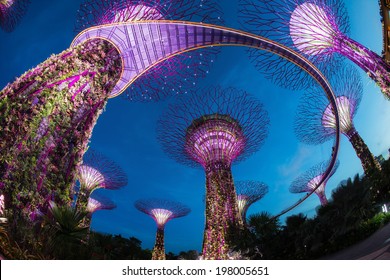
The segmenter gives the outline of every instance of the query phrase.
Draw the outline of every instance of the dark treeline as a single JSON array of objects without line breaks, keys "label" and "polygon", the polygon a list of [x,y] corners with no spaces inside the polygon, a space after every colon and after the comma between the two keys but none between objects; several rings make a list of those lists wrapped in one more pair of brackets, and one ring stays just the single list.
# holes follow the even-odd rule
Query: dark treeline
[{"label": "dark treeline", "polygon": [[332,192],[331,198],[326,206],[318,206],[314,218],[309,218],[302,214],[293,215],[286,218],[285,225],[282,225],[279,219],[273,219],[269,213],[265,212],[259,214],[251,215],[248,220],[248,229],[243,233],[239,243],[236,243],[235,248],[248,258],[253,259],[317,259],[323,256],[333,253],[350,246],[371,235],[378,229],[390,221],[390,214],[381,213],[382,204],[390,202],[390,159],[382,163],[382,172],[374,175],[369,179],[365,177],[360,178],[358,175],[343,182]]},{"label": "dark treeline", "polygon": [[[332,193],[331,198],[326,206],[318,206],[315,217],[309,218],[302,214],[294,215],[287,217],[284,225],[267,212],[252,215],[248,218],[246,230],[241,230],[238,237],[234,235],[234,242],[233,251],[239,252],[243,258],[252,259],[317,259],[345,248],[369,236],[382,226],[390,221],[390,214],[380,213],[382,204],[390,202],[390,159],[383,162],[381,172],[369,178],[356,176],[341,183]],[[140,240],[134,237],[125,238],[120,235],[114,235],[95,232],[89,232],[89,228],[84,228],[79,225],[85,215],[70,207],[54,207],[50,214],[34,225],[9,217],[9,223],[18,222],[18,233],[10,231],[6,225],[0,225],[0,251],[6,258],[13,259],[99,259],[122,260],[151,259],[151,250],[142,248]],[[175,254],[171,252],[167,253],[167,260],[187,259],[197,259],[199,255],[195,249]]]}]

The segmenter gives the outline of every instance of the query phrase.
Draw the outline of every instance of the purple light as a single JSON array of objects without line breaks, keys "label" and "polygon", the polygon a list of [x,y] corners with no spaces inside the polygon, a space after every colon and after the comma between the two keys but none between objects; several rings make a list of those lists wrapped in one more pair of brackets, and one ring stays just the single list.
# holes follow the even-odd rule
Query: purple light
[{"label": "purple light", "polygon": [[319,184],[325,175],[324,173],[327,168],[327,162],[322,162],[316,165],[295,179],[292,183],[289,189],[291,193],[297,193],[310,192],[314,191],[319,198],[321,205],[327,205],[327,199],[325,193],[325,189],[327,182],[331,176],[335,173],[340,163],[337,161],[330,174],[319,186]]},{"label": "purple light", "polygon": [[[334,111],[329,100],[321,95],[322,88],[317,87],[311,89],[304,93],[301,102],[298,107],[294,126],[295,132],[300,141],[309,144],[320,144],[334,137],[336,129],[336,121]],[[330,81],[334,89],[336,96],[335,102],[336,104],[339,118],[340,132],[348,136],[350,132],[354,131],[353,120],[359,106],[363,93],[363,86],[361,78],[356,68],[351,65],[345,65],[341,71],[335,76]]]},{"label": "purple light", "polygon": [[132,5],[125,8],[123,8],[117,11],[115,11],[115,15],[113,21],[111,22],[127,22],[131,21],[152,20],[160,20],[164,19],[163,15],[155,8],[140,4],[136,5]]},{"label": "purple light", "polygon": [[146,199],[142,200],[137,200],[134,204],[137,209],[153,218],[158,226],[158,228],[163,228],[168,221],[170,220],[188,215],[190,211],[190,209],[184,205],[178,202],[160,199]]},{"label": "purple light", "polygon": [[254,203],[258,201],[264,197],[268,192],[268,187],[265,183],[256,181],[238,181],[235,185],[237,196],[237,203],[240,216],[244,224],[246,223],[246,214],[249,207]]},{"label": "purple light", "polygon": [[[304,54],[328,76],[337,73],[335,66],[339,66],[339,55],[346,57],[357,65],[376,82],[385,96],[390,99],[390,67],[381,56],[370,50],[347,36],[349,27],[347,13],[343,1],[325,0],[275,0],[271,1],[263,0],[258,1],[252,0],[244,0],[242,13],[245,23],[251,26],[251,31],[260,30],[261,34],[288,46],[294,47]],[[298,89],[310,87],[310,77],[305,76],[288,66],[282,61],[271,58],[267,55],[252,53],[254,59],[259,69],[264,72],[276,82],[289,88]],[[265,56],[265,61],[259,59]]]},{"label": "purple light", "polygon": [[15,1],[13,0],[2,0],[1,2],[0,0],[0,5],[1,9],[5,9],[9,8],[13,5]]},{"label": "purple light", "polygon": [[[320,175],[315,177],[307,183],[307,186],[309,190],[312,190],[317,189],[314,191],[318,194],[324,193],[325,189],[326,181],[324,181],[320,186],[319,184],[319,183],[322,179],[322,175]],[[315,187],[319,186],[318,188]]]},{"label": "purple light", "polygon": [[[141,51],[144,58],[138,62],[141,64],[136,66],[139,71],[148,70],[138,79],[134,79],[134,83],[126,92],[126,97],[133,101],[156,101],[164,97],[192,91],[197,87],[196,80],[205,76],[219,51],[216,48],[191,52],[172,56],[168,53],[171,49],[164,50],[162,54],[156,49],[159,45],[175,43],[178,37],[168,32],[168,37],[163,36],[159,39],[149,43],[149,31],[143,30],[140,38],[136,38],[132,43],[130,53]],[[124,23],[150,21],[173,20],[182,20],[213,23],[222,23],[218,5],[210,0],[129,0],[109,1],[99,0],[91,1],[87,0],[81,6],[79,13],[78,25],[76,29],[80,32],[92,26],[96,26],[122,22]],[[124,40],[136,30],[130,30],[125,33],[117,32]],[[152,62],[157,54],[158,59],[166,55],[166,60],[157,64]]]},{"label": "purple light", "polygon": [[[340,127],[340,132],[346,136],[355,150],[356,154],[360,160],[365,173],[368,177],[374,171],[378,171],[382,168],[379,163],[372,154],[354,126],[353,119],[356,113],[363,94],[363,85],[360,76],[352,66],[346,65],[331,81],[337,96],[336,101],[338,112]],[[324,142],[333,137],[336,127],[336,121],[334,111],[331,107],[329,101],[320,94],[321,89],[317,88],[305,93],[296,113],[295,132],[300,140],[308,144],[319,144]]]},{"label": "purple light", "polygon": [[92,214],[97,211],[100,210],[111,210],[115,208],[116,206],[113,202],[107,199],[97,199],[89,197],[88,200],[87,208],[86,209],[88,213]]},{"label": "purple light", "polygon": [[[242,25],[248,32],[257,34],[278,42],[288,47],[299,51],[328,77],[336,73],[341,65],[342,60],[342,56],[334,53],[332,47],[334,45],[333,38],[336,33],[347,34],[349,29],[347,13],[342,1],[324,0],[240,0],[240,18]],[[311,77],[305,73],[299,68],[278,57],[266,52],[255,50],[250,50],[250,58],[255,63],[255,67],[268,78],[277,84],[284,87],[295,90],[307,89],[313,86],[313,81]]]},{"label": "purple light", "polygon": [[4,213],[5,207],[4,196],[2,193],[0,196],[0,215],[3,215]]},{"label": "purple light", "polygon": [[[336,98],[337,106],[339,112],[340,126],[340,132],[346,135],[354,128],[352,119],[355,114],[355,103],[349,99],[345,96],[340,96]],[[323,114],[322,121],[322,125],[326,128],[336,129],[336,122],[334,113],[331,106],[329,104],[325,110]]]},{"label": "purple light", "polygon": [[[57,55],[53,55],[48,59],[36,67],[30,70],[0,91],[0,99],[9,105],[0,108],[0,114],[5,118],[0,118],[0,125],[3,129],[0,143],[1,179],[5,184],[3,192],[11,205],[7,205],[14,215],[21,215],[28,219],[30,209],[39,209],[44,215],[47,211],[47,200],[51,199],[59,205],[66,205],[71,203],[73,197],[72,188],[75,184],[77,169],[88,144],[92,129],[105,104],[114,84],[120,75],[121,63],[114,46],[105,40],[92,39],[76,48],[69,49]],[[84,112],[81,116],[75,118],[82,107]]]},{"label": "purple light", "polygon": [[13,31],[13,30],[25,13],[28,5],[30,1],[28,0],[1,0],[0,3],[0,26],[4,31],[9,32]]},{"label": "purple light", "polygon": [[85,186],[86,189],[91,190],[97,188],[114,189],[118,189],[127,185],[128,181],[127,175],[121,167],[117,164],[102,154],[90,148],[84,156],[83,159],[83,164],[79,166],[78,170],[79,170],[78,178],[80,182],[81,186]]},{"label": "purple light", "polygon": [[187,130],[186,150],[188,154],[192,155],[194,159],[204,167],[205,167],[212,162],[223,162],[227,165],[229,165],[244,151],[246,142],[241,128],[238,123],[238,122],[226,115],[213,114],[201,117],[200,119],[194,120],[192,125]]},{"label": "purple light", "polygon": [[165,114],[161,117],[157,130],[159,139],[165,152],[179,162],[192,166],[202,166],[206,174],[206,221],[202,253],[204,259],[228,259],[229,243],[226,239],[230,229],[236,231],[244,225],[239,213],[231,168],[232,163],[240,161],[258,150],[267,137],[269,121],[267,113],[260,102],[245,92],[230,88],[225,89],[213,88],[203,94],[191,94],[180,97],[177,103],[170,106]]},{"label": "purple light", "polygon": [[92,190],[96,188],[103,187],[103,183],[105,182],[104,177],[99,171],[92,167],[85,165],[81,165],[78,169],[78,177],[80,184],[86,188],[88,190]]},{"label": "purple light", "polygon": [[157,224],[159,227],[164,226],[173,214],[173,212],[166,209],[163,209],[158,208],[150,210],[151,215],[155,220]]},{"label": "purple light", "polygon": [[233,162],[237,162],[244,159],[259,149],[267,137],[269,122],[269,117],[263,106],[258,100],[247,93],[233,88],[224,89],[216,87],[211,89],[204,93],[190,94],[180,97],[177,102],[169,107],[159,120],[157,131],[158,138],[165,152],[174,159],[181,163],[194,167],[201,165],[203,167],[218,162],[229,168]]},{"label": "purple light", "polygon": [[157,225],[157,228],[155,244],[152,253],[152,260],[165,260],[165,252],[164,235],[165,225],[169,220],[185,216],[190,212],[190,209],[184,205],[178,202],[160,199],[149,199],[145,200],[137,200],[134,204],[137,209],[153,218]]},{"label": "purple light", "polygon": [[296,48],[308,55],[321,55],[326,53],[330,48],[334,47],[335,38],[340,32],[335,22],[336,22],[334,18],[332,18],[332,14],[328,13],[321,7],[312,3],[306,2],[295,8],[291,15],[290,22],[290,35]]},{"label": "purple light", "polygon": [[83,211],[88,207],[90,195],[98,188],[113,189],[118,189],[125,186],[128,182],[126,174],[121,167],[103,155],[92,149],[89,149],[83,159],[83,164],[79,166],[77,176],[80,184],[80,188],[77,194],[76,209]]}]

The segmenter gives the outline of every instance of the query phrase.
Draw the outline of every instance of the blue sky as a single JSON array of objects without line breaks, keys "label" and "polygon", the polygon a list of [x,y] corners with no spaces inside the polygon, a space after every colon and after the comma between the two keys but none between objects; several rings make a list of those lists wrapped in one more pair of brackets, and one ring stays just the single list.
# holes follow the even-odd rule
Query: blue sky
[{"label": "blue sky", "polygon": [[[155,197],[173,199],[188,205],[192,210],[189,216],[168,222],[165,235],[166,251],[178,252],[191,249],[200,250],[203,236],[204,220],[204,203],[205,179],[203,170],[190,168],[177,163],[164,154],[156,138],[156,122],[161,114],[175,98],[156,103],[132,103],[120,96],[109,100],[106,110],[99,119],[92,136],[91,146],[108,156],[122,166],[128,174],[129,185],[118,191],[99,190],[99,194],[109,197],[115,201],[117,208],[111,211],[101,211],[94,214],[92,227],[98,231],[137,237],[142,241],[145,248],[153,248],[156,226],[152,219],[134,208],[133,204],[137,199]],[[249,209],[248,214],[264,211],[276,214],[298,200],[303,195],[288,193],[288,186],[300,174],[321,161],[330,158],[331,142],[318,146],[309,146],[298,142],[293,132],[294,114],[303,92],[292,92],[276,86],[259,74],[249,60],[245,48],[239,47],[227,47],[222,49],[207,78],[197,81],[204,87],[212,85],[233,86],[250,92],[262,101],[270,116],[270,133],[263,147],[255,154],[246,160],[233,166],[233,175],[235,180],[259,180],[269,184],[269,192],[264,198]],[[0,52],[2,56],[0,63],[0,89],[11,80],[43,61],[51,55],[58,53],[69,47],[75,35],[73,31],[76,13],[81,1],[49,0],[33,0],[26,15],[13,33],[5,33],[0,30]],[[358,112],[354,121],[356,128],[374,154],[387,154],[387,150],[390,145],[390,134],[384,125],[390,123],[390,102],[385,100],[376,85],[361,71],[364,87],[364,95]],[[366,0],[345,0],[350,19],[351,28],[350,37],[378,53],[382,52],[382,28],[380,23],[378,1]],[[328,197],[340,181],[361,172],[360,162],[347,138],[342,137],[339,156],[340,166],[334,176],[329,180],[326,191]],[[229,27],[240,28],[237,18],[238,5],[237,0],[219,1],[225,15],[225,25]],[[314,195],[286,215],[301,212],[310,216],[315,214],[315,207],[319,205],[319,199]]]}]

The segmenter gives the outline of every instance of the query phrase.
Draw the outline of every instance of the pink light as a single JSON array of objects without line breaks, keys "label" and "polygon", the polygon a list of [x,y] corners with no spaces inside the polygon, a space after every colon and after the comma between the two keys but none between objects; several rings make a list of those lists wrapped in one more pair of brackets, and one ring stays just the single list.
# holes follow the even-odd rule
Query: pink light
[{"label": "pink light", "polygon": [[4,194],[0,195],[0,214],[2,215],[4,214],[5,206],[4,199],[4,195],[2,195]]},{"label": "pink light", "polygon": [[188,150],[189,154],[193,155],[195,160],[204,166],[211,162],[221,161],[230,165],[233,160],[241,154],[245,146],[245,140],[241,128],[236,121],[224,115],[216,115],[205,116],[197,120],[188,128],[187,133],[186,150]]},{"label": "pink light", "polygon": [[92,213],[91,214],[98,210],[111,210],[115,208],[116,206],[113,202],[109,201],[100,201],[96,199],[90,197],[89,199],[88,197],[88,201],[86,209],[88,213]]},{"label": "pink light", "polygon": [[86,188],[86,189],[91,190],[98,186],[102,186],[105,180],[104,176],[97,170],[91,167],[85,165],[81,165],[78,169],[79,173],[79,180],[80,184]]},{"label": "pink light", "polygon": [[[345,96],[341,96],[336,98],[336,104],[339,112],[340,126],[340,131],[345,134],[353,128],[352,118],[354,107],[350,100]],[[323,114],[322,119],[322,125],[327,128],[336,129],[336,121],[334,113],[330,104],[326,108]]]},{"label": "pink light", "polygon": [[339,33],[336,26],[333,26],[330,18],[324,9],[314,4],[306,2],[296,7],[294,11],[292,12],[289,24],[290,26],[290,35],[295,46],[302,52],[308,55],[318,55],[324,53],[328,49],[333,47],[333,44],[335,35]]},{"label": "pink light", "polygon": [[87,206],[87,210],[89,213],[93,213],[98,210],[101,209],[102,205],[99,201],[92,198],[90,198],[89,197]]},{"label": "pink light", "polygon": [[2,0],[1,2],[0,0],[0,5],[3,6],[5,6],[5,8],[9,8],[13,5],[15,1],[13,0]]},{"label": "pink light", "polygon": [[126,8],[120,10],[115,13],[115,18],[113,22],[129,22],[133,21],[150,20],[160,20],[164,19],[163,15],[156,9],[155,8],[143,5],[133,5]]},{"label": "pink light", "polygon": [[[312,190],[317,187],[322,178],[323,175],[318,175],[308,182],[307,185],[308,189]],[[320,194],[324,193],[326,181],[325,181],[316,189],[315,193]]]},{"label": "pink light", "polygon": [[159,226],[163,226],[169,219],[172,216],[173,212],[166,209],[155,208],[157,209],[153,209],[150,211],[155,220]]}]

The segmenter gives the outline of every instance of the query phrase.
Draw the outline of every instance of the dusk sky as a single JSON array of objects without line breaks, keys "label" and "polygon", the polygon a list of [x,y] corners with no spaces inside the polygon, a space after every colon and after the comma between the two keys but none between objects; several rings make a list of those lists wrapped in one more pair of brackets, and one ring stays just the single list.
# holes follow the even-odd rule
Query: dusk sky
[{"label": "dusk sky", "polygon": [[[175,102],[175,97],[153,103],[133,103],[120,96],[109,100],[105,111],[99,118],[92,135],[90,146],[102,153],[123,167],[129,177],[129,184],[120,190],[98,190],[99,194],[111,198],[117,205],[116,209],[109,211],[99,211],[93,215],[92,227],[95,231],[117,234],[127,237],[134,236],[142,241],[142,247],[152,249],[155,238],[156,224],[151,218],[135,209],[134,201],[145,198],[165,198],[186,204],[192,211],[188,216],[167,222],[165,234],[165,249],[176,253],[193,249],[201,251],[204,225],[204,213],[205,175],[202,169],[191,168],[177,163],[165,154],[156,138],[156,122],[170,103]],[[288,191],[291,181],[317,163],[330,158],[332,141],[318,146],[311,146],[299,142],[293,131],[294,115],[304,91],[290,91],[274,85],[260,74],[248,58],[247,49],[242,47],[224,47],[211,68],[208,77],[197,81],[201,89],[212,86],[233,87],[244,90],[254,95],[262,102],[270,117],[269,135],[261,149],[246,160],[232,166],[234,180],[261,180],[269,186],[269,194],[249,208],[248,215],[264,211],[277,214],[300,199],[305,194],[293,194]],[[52,54],[57,54],[69,47],[75,35],[74,30],[77,11],[82,1],[48,0],[32,0],[25,17],[12,33],[6,33],[0,30],[0,52],[2,56],[0,63],[0,89],[18,76],[42,62]],[[390,122],[390,102],[385,99],[376,85],[359,69],[364,84],[364,95],[354,121],[355,127],[374,155],[384,154],[387,158],[390,143],[390,133],[387,127]],[[350,20],[350,37],[379,54],[382,50],[382,28],[380,20],[378,0],[345,0]],[[361,164],[348,140],[342,135],[339,154],[340,166],[327,185],[326,192],[329,199],[332,190],[343,180],[362,172]],[[220,0],[220,5],[223,9],[225,26],[242,30],[238,20],[238,0]],[[319,203],[318,197],[314,195],[281,218],[282,223],[287,215],[302,213],[311,217]]]}]

